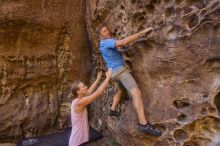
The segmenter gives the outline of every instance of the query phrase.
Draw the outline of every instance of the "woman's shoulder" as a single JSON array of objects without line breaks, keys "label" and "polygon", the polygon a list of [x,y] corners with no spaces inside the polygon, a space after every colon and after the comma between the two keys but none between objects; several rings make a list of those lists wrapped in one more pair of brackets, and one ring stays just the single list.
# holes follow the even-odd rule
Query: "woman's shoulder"
[{"label": "woman's shoulder", "polygon": [[79,99],[74,99],[73,101],[72,99],[71,106],[71,107],[75,106],[73,107],[77,106],[77,103],[81,100]]},{"label": "woman's shoulder", "polygon": [[77,103],[80,99],[77,98],[72,100],[72,104],[73,104]]},{"label": "woman's shoulder", "polygon": [[80,99],[75,99],[72,101],[71,108],[72,110],[73,108],[73,113],[79,114],[83,112],[85,108],[86,107],[78,106],[80,105],[76,103],[80,101]]}]

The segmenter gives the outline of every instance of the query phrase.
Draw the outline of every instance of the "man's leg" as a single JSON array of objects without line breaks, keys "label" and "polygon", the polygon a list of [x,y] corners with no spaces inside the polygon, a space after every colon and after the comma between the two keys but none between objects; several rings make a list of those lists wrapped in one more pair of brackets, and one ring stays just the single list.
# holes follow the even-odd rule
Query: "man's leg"
[{"label": "man's leg", "polygon": [[150,124],[147,120],[145,116],[143,103],[142,98],[142,96],[140,90],[137,85],[136,82],[130,73],[131,72],[123,72],[118,78],[124,86],[131,94],[133,98],[133,105],[135,109],[138,116],[139,124],[138,123],[139,129],[139,131],[144,133],[149,134],[153,136],[160,136],[162,135],[161,131],[160,131]]},{"label": "man's leg", "polygon": [[134,87],[130,92],[133,98],[133,105],[137,113],[139,121],[139,123],[143,125],[147,124],[147,120],[145,116],[144,110],[143,103],[141,95],[141,93],[138,87]]},{"label": "man's leg", "polygon": [[141,92],[138,87],[135,80],[134,79],[130,73],[131,72],[126,71],[122,73],[121,72],[120,77],[119,75],[117,79],[123,84],[123,85],[132,96],[133,101],[133,105],[138,116],[139,123],[143,125],[147,124],[147,120],[145,116],[144,110],[143,103],[141,95]]},{"label": "man's leg", "polygon": [[117,91],[113,98],[113,102],[111,107],[109,115],[112,116],[119,117],[120,115],[120,114],[116,109],[120,101],[123,94],[124,87],[123,86],[119,81],[116,81],[117,85]]},{"label": "man's leg", "polygon": [[123,91],[119,88],[118,87],[118,91],[116,93],[113,98],[113,102],[111,108],[112,111],[115,111],[117,106],[119,103],[121,99]]}]

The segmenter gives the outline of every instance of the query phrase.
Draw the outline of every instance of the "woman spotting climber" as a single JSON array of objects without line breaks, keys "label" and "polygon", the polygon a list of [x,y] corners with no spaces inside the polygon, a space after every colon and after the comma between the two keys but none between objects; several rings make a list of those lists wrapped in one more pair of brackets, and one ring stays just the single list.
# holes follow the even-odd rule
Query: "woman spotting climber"
[{"label": "woman spotting climber", "polygon": [[82,146],[87,142],[89,141],[89,128],[87,111],[86,106],[93,102],[97,97],[101,96],[104,91],[108,85],[111,77],[112,72],[110,68],[106,73],[106,78],[96,91],[93,90],[96,88],[96,87],[101,78],[101,73],[98,73],[98,76],[96,80],[91,86],[88,90],[87,86],[83,83],[79,81],[76,81],[72,84],[71,91],[75,99],[72,101],[71,108],[71,116],[72,128],[71,135],[69,141],[69,146]]}]

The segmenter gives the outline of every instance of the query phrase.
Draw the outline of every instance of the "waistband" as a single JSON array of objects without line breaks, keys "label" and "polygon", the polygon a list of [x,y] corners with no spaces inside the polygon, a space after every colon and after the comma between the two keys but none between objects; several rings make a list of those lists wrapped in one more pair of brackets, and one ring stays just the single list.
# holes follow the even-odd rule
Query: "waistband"
[{"label": "waistband", "polygon": [[114,78],[119,75],[125,71],[129,71],[130,73],[130,69],[128,68],[123,66],[123,67],[120,68],[112,72],[111,78],[113,79]]}]

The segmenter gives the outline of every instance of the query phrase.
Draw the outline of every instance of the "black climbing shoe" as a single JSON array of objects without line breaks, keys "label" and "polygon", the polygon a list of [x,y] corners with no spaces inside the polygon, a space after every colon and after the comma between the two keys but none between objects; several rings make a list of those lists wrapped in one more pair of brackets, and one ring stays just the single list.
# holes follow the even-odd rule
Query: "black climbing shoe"
[{"label": "black climbing shoe", "polygon": [[120,117],[120,113],[117,111],[110,110],[109,115],[110,116]]},{"label": "black climbing shoe", "polygon": [[154,126],[149,123],[145,124],[147,125],[138,124],[138,130],[143,133],[153,136],[157,136],[158,137],[162,135],[162,132],[154,127]]}]

